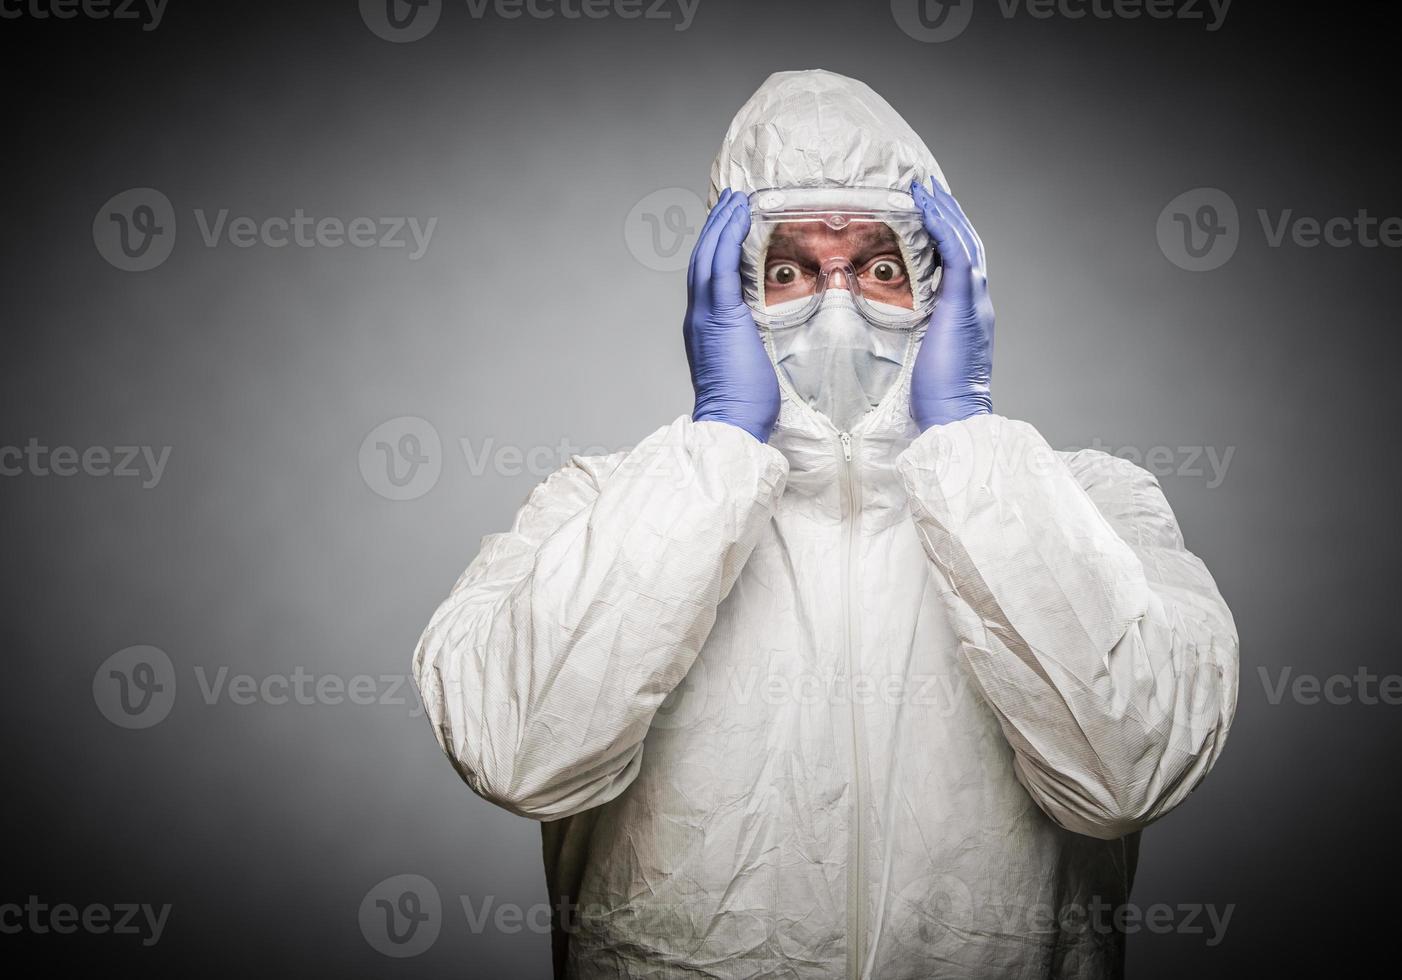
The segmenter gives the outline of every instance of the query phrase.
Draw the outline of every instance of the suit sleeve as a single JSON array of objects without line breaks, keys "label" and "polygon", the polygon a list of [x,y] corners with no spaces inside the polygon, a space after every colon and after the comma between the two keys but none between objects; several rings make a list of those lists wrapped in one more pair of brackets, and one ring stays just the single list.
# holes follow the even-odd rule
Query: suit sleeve
[{"label": "suit sleeve", "polygon": [[783,455],[732,425],[683,418],[651,435],[630,452],[603,458],[576,458],[533,491],[509,532],[485,537],[478,555],[432,618],[413,657],[413,672],[436,737],[458,771],[477,794],[516,813],[537,819],[562,818],[612,800],[637,774],[646,733],[658,706],[689,671],[715,620],[716,612],[773,514],[788,472]]},{"label": "suit sleeve", "polygon": [[1185,548],[1177,523],[1154,477],[1137,465],[1097,452],[1056,454],[1030,425],[996,416],[983,416],[930,429],[909,446],[898,462],[926,553],[943,578],[946,602],[973,679],[997,717],[1013,750],[1016,775],[1045,813],[1065,829],[1107,840],[1136,831],[1179,804],[1209,771],[1223,748],[1236,706],[1239,642],[1232,617],[1204,564]]}]

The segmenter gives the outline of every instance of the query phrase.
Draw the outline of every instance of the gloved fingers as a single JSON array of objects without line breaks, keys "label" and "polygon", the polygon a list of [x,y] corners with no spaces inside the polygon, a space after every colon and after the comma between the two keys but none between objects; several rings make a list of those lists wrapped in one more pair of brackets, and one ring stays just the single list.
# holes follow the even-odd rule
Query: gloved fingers
[{"label": "gloved fingers", "polygon": [[720,229],[711,269],[711,279],[714,300],[717,308],[723,310],[731,310],[743,305],[740,270],[742,244],[749,232],[751,220],[748,202],[743,195],[738,195],[738,203],[730,212],[730,217]]},{"label": "gloved fingers", "polygon": [[720,193],[716,203],[707,214],[692,251],[688,272],[689,276],[694,273],[696,266],[696,260],[701,248],[701,244],[705,240],[707,233],[716,223],[733,193],[729,188],[724,188]]},{"label": "gloved fingers", "polygon": [[726,207],[733,193],[729,188],[724,188],[715,205],[708,214],[694,246],[689,261],[687,282],[689,302],[692,298],[697,284],[696,277],[698,268],[709,269],[710,264],[709,260],[702,266],[697,259],[702,255],[708,234],[717,223]]},{"label": "gloved fingers", "polygon": [[952,195],[931,177],[930,182],[933,192],[930,196],[940,214],[944,217],[963,245],[969,258],[969,268],[978,269],[982,266],[981,244],[976,233]]},{"label": "gloved fingers", "polygon": [[698,286],[710,277],[720,233],[728,221],[733,210],[745,199],[743,195],[728,191],[729,196],[724,199],[724,203],[718,202],[710,217],[699,238],[694,255],[694,274],[698,281]]},{"label": "gloved fingers", "polygon": [[974,262],[974,247],[972,242],[965,242],[952,218],[942,210],[936,200],[918,181],[912,184],[913,197],[921,211],[925,230],[934,240],[947,273],[971,269]]},{"label": "gloved fingers", "polygon": [[940,202],[959,226],[962,233],[961,237],[973,243],[977,268],[981,270],[986,269],[986,256],[981,238],[955,197],[932,180],[936,200]]}]

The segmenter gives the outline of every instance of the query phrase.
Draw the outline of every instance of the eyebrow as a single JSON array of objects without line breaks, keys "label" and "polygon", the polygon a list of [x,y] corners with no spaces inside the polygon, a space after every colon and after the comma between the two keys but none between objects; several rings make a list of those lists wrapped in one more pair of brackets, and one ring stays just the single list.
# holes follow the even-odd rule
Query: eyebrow
[{"label": "eyebrow", "polygon": [[[899,242],[895,233],[889,226],[878,222],[864,222],[848,225],[848,245],[853,259],[864,257],[879,249],[900,254]],[[776,230],[769,243],[766,254],[773,252],[776,248],[797,251],[799,233],[796,229],[801,229],[806,222],[785,222]]]}]

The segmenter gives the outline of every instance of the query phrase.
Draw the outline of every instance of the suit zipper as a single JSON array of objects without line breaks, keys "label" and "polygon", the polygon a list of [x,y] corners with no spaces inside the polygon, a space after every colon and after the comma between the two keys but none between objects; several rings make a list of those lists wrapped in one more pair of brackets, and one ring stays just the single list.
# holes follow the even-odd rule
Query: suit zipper
[{"label": "suit zipper", "polygon": [[856,618],[854,613],[855,541],[860,512],[860,488],[858,468],[854,461],[854,440],[849,432],[840,432],[837,439],[844,463],[843,469],[845,497],[843,557],[844,575],[842,588],[844,638],[852,749],[852,788],[853,806],[851,834],[852,852],[849,856],[848,887],[848,975],[851,980],[860,980],[865,957],[866,907],[865,852],[862,829],[864,805],[862,761],[863,757],[864,731],[860,705],[853,689],[857,682],[857,666]]}]

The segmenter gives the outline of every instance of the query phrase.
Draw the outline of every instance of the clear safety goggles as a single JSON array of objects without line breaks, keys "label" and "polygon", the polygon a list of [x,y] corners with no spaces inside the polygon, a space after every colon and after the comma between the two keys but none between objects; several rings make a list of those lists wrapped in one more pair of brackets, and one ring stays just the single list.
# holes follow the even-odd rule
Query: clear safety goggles
[{"label": "clear safety goggles", "polygon": [[913,198],[908,193],[879,188],[812,187],[758,190],[749,195],[751,228],[742,249],[742,274],[745,299],[758,323],[771,328],[793,327],[807,322],[815,315],[829,289],[845,290],[862,316],[872,324],[886,329],[909,330],[923,323],[933,310],[939,265]]}]

